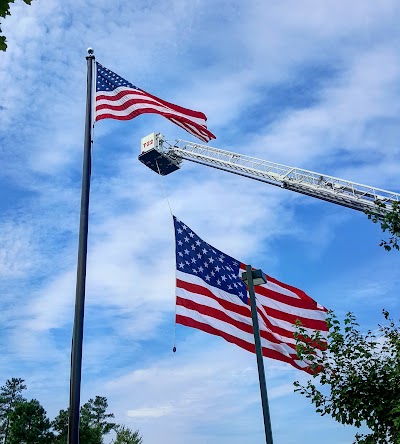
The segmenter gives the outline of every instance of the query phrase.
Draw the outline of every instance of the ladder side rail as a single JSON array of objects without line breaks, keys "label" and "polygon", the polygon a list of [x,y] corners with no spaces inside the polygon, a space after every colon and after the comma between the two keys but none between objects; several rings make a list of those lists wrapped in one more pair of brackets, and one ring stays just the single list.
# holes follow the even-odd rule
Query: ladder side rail
[{"label": "ladder side rail", "polygon": [[[372,202],[367,202],[358,200],[354,200],[354,198],[344,196],[342,195],[333,195],[330,193],[319,190],[314,191],[310,188],[302,187],[290,184],[284,188],[299,193],[310,196],[342,206],[350,208],[361,212],[370,211],[376,212],[376,205]],[[384,213],[381,209],[381,214]],[[388,211],[389,209],[385,210]]]},{"label": "ladder side rail", "polygon": [[239,163],[253,167],[264,168],[274,170],[280,174],[286,173],[290,168],[290,167],[276,163],[228,151],[195,143],[178,140],[178,144],[170,148],[173,149],[177,149],[195,153],[200,153],[215,158],[224,159],[233,163]]},{"label": "ladder side rail", "polygon": [[240,163],[256,169],[262,169],[265,171],[273,171],[282,175],[282,180],[286,177],[293,179],[299,182],[311,183],[322,182],[329,184],[337,184],[337,186],[347,187],[357,185],[361,187],[366,187],[365,185],[359,184],[334,177],[325,175],[307,170],[286,166],[268,161],[255,158],[248,156],[219,149],[189,142],[187,142],[181,147],[186,151],[195,153],[200,152],[210,157],[214,157],[231,162]]},{"label": "ladder side rail", "polygon": [[240,171],[245,172],[252,176],[261,177],[265,177],[269,180],[277,182],[278,186],[282,186],[282,182],[279,175],[275,173],[267,173],[260,170],[251,168],[245,165],[233,163],[229,161],[217,159],[206,155],[195,153],[190,151],[182,150],[179,148],[174,148],[173,152],[181,158],[191,161],[198,160],[205,165],[218,165],[226,168],[227,171]]},{"label": "ladder side rail", "polygon": [[312,173],[304,170],[293,168],[286,177],[300,183],[307,183],[318,186],[322,188],[331,188],[341,192],[347,192],[355,195],[371,197],[375,200],[383,197],[389,200],[396,201],[400,201],[400,194],[350,181],[345,180],[330,176],[324,175],[317,173]]},{"label": "ladder side rail", "polygon": [[[228,172],[232,172],[236,174],[241,173],[247,177],[255,179],[262,179],[262,181],[289,189],[318,198],[349,207],[363,212],[365,209],[376,210],[374,202],[377,198],[382,198],[385,196],[379,196],[372,187],[367,188],[373,190],[372,198],[366,196],[364,192],[355,190],[354,183],[341,181],[351,186],[346,190],[342,186],[336,188],[333,186],[336,182],[328,183],[331,187],[316,185],[309,180],[305,182],[301,180],[299,174],[303,174],[303,170],[298,170],[296,176],[297,181],[288,179],[283,180],[281,175],[251,168],[245,165],[234,163],[189,150],[174,147],[173,151],[175,155],[183,159],[194,161],[206,165],[222,169]],[[316,172],[310,177],[315,179]],[[318,180],[324,176],[318,175]],[[207,152],[207,150],[202,150],[202,152]],[[306,175],[310,175],[308,171]]]},{"label": "ladder side rail", "polygon": [[384,212],[390,211],[392,201],[400,201],[400,194],[329,176],[297,168],[290,167],[240,154],[218,149],[204,145],[178,140],[174,145],[168,144],[169,148],[165,149],[162,140],[159,148],[166,154],[177,160],[185,159],[258,180],[305,194],[362,211],[366,209],[377,211],[375,201],[379,200],[387,203]]},{"label": "ladder side rail", "polygon": [[373,201],[359,200],[361,199],[352,195],[340,194],[339,195],[333,190],[324,190],[319,188],[293,183],[283,182],[272,176],[268,176],[259,171],[238,165],[230,165],[228,163],[214,159],[210,159],[205,156],[199,156],[193,153],[187,152],[179,152],[180,157],[184,159],[229,172],[265,182],[301,193],[344,206],[352,208],[356,210],[363,211],[367,209],[372,210],[376,209]]},{"label": "ladder side rail", "polygon": [[232,169],[234,164],[241,165],[256,170],[262,171],[275,180],[292,180],[297,183],[301,183],[319,186],[322,190],[331,188],[337,193],[347,193],[356,196],[364,196],[369,199],[376,200],[378,199],[386,202],[395,201],[400,201],[400,194],[350,181],[345,180],[332,176],[325,175],[307,170],[291,167],[276,163],[255,158],[241,154],[231,152],[199,144],[179,140],[180,150],[180,156],[183,152],[196,154],[201,153],[210,159],[216,159],[228,163]]},{"label": "ladder side rail", "polygon": [[232,165],[228,165],[223,162],[215,161],[212,163],[207,159],[202,156],[193,155],[193,153],[187,152],[179,156],[183,159],[191,161],[196,163],[228,172],[272,185],[281,187],[301,194],[306,195],[359,211],[373,210],[376,209],[374,203],[362,201],[352,196],[340,195],[324,190],[307,187],[296,184],[286,183],[282,184],[278,181],[270,180],[259,172],[258,176],[254,175],[253,172],[246,168],[236,165],[232,169]]}]

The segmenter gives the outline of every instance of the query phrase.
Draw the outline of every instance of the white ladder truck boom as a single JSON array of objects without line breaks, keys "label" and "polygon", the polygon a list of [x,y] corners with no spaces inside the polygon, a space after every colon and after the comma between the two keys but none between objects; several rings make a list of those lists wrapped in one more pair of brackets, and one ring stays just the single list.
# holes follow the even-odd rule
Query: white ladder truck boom
[{"label": "white ladder truck boom", "polygon": [[[178,139],[172,142],[168,142],[161,133],[153,133],[141,139],[141,153],[138,160],[160,175],[166,175],[180,169],[183,159],[260,181],[283,188],[360,211],[368,211],[378,214],[382,214],[391,211],[393,202],[400,202],[400,194],[318,173],[255,158],[244,155]],[[383,203],[384,207],[375,205],[377,201]]]}]

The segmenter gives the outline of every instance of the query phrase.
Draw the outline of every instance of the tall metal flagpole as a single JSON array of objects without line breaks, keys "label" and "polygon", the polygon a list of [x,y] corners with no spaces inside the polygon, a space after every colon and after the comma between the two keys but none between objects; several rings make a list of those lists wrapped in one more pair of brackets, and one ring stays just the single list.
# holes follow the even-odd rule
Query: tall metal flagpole
[{"label": "tall metal flagpole", "polygon": [[75,304],[75,315],[72,339],[71,358],[70,393],[69,415],[68,428],[68,444],[79,444],[79,425],[80,403],[81,379],[84,313],[85,295],[87,251],[89,199],[90,191],[91,162],[92,120],[93,68],[95,57],[92,49],[89,47],[87,58],[87,92],[83,167],[82,180],[81,205],[80,218],[79,243],[77,271],[76,297]]},{"label": "tall metal flagpole", "polygon": [[263,413],[266,442],[268,444],[273,444],[272,430],[270,416],[266,382],[260,335],[257,310],[253,277],[253,271],[251,265],[246,265],[246,273],[248,289],[250,298],[253,327],[255,343],[255,348],[257,359],[259,377],[259,381],[261,396]]}]

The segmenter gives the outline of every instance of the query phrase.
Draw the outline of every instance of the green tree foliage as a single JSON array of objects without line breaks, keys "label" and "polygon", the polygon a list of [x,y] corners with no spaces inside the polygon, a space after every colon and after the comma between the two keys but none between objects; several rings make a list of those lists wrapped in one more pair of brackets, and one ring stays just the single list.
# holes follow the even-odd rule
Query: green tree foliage
[{"label": "green tree foliage", "polygon": [[10,424],[10,417],[14,410],[16,405],[26,400],[24,398],[21,393],[26,389],[26,385],[24,384],[24,380],[20,378],[13,378],[6,381],[5,385],[0,388],[0,443],[4,444],[8,443],[9,430]]},{"label": "green tree foliage", "polygon": [[52,423],[53,431],[54,429],[55,435],[54,442],[58,444],[64,444],[67,442],[68,432],[68,410],[60,410],[59,414],[54,420]]},{"label": "green tree foliage", "polygon": [[[4,19],[7,15],[11,15],[10,12],[10,4],[15,2],[13,1],[15,0],[0,0],[0,17]],[[7,47],[6,41],[6,37],[1,35],[0,36],[0,51],[6,51]],[[26,4],[30,5],[32,1],[33,0],[23,0]],[[0,26],[0,35],[2,31]]]},{"label": "green tree foliage", "polygon": [[116,436],[115,440],[112,441],[112,444],[142,444],[143,442],[138,430],[134,431],[133,431],[128,428],[124,426],[118,426],[116,430]]},{"label": "green tree foliage", "polygon": [[400,250],[400,202],[393,202],[391,211],[388,212],[384,211],[385,207],[386,207],[384,203],[379,201],[374,202],[381,211],[373,212],[367,212],[368,218],[374,223],[379,223],[383,232],[385,233],[389,233],[389,237],[388,240],[382,240],[379,246],[383,246],[385,250],[389,251],[393,249]]},{"label": "green tree foliage", "polygon": [[[82,406],[80,410],[80,441],[84,444],[102,444],[104,436],[108,434],[111,430],[115,430],[118,425],[108,420],[114,417],[114,413],[107,413],[108,403],[106,397],[96,396],[94,400],[91,399]],[[61,410],[59,414],[52,423],[53,428],[56,433],[56,442],[61,444],[66,442],[68,434],[68,410]]]},{"label": "green tree foliage", "polygon": [[[112,430],[116,429],[116,424],[108,420],[115,417],[113,413],[107,413],[108,403],[106,397],[96,396],[95,399],[89,399],[89,401],[82,406],[81,411],[81,420],[80,418],[81,425],[82,441],[89,444],[102,444],[103,440],[103,436],[107,435]],[[85,432],[88,431],[88,435],[85,439]]]},{"label": "green tree foliage", "polygon": [[389,313],[384,311],[386,325],[378,327],[377,337],[373,332],[361,333],[355,318],[351,313],[347,314],[342,325],[333,312],[330,312],[328,319],[330,330],[328,334],[328,346],[320,348],[323,343],[319,334],[310,337],[300,324],[295,335],[297,352],[300,359],[311,363],[314,370],[314,378],[319,378],[319,385],[311,380],[302,386],[298,381],[294,383],[297,391],[309,398],[321,415],[330,415],[340,423],[353,425],[359,427],[364,424],[370,429],[370,433],[365,435],[357,434],[354,442],[368,444],[400,444],[400,332],[399,325],[389,318]]},{"label": "green tree foliage", "polygon": [[10,434],[8,442],[10,444],[52,444],[54,435],[51,431],[51,421],[46,417],[46,412],[37,400],[34,399],[30,401],[25,401],[18,403],[10,416]]},{"label": "green tree foliage", "polygon": [[[21,394],[26,388],[23,379],[13,378],[5,382],[7,383],[0,388],[0,444],[63,444],[67,443],[69,418],[68,409],[60,411],[58,416],[51,422],[46,416],[46,412],[37,400],[27,401]],[[112,442],[116,444],[142,444],[142,439],[138,430],[133,431],[124,426],[118,425],[111,421],[115,414],[108,412],[108,403],[106,397],[97,396],[93,399],[89,399],[80,409],[80,443],[85,444],[104,444],[104,439],[113,429],[116,433],[116,438]]]}]

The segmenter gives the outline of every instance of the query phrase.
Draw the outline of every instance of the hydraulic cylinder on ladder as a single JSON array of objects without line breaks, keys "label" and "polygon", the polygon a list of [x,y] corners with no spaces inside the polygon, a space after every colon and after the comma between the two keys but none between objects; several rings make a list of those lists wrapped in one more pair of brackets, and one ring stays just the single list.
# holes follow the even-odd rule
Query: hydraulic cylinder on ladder
[{"label": "hydraulic cylinder on ladder", "polygon": [[[167,175],[179,169],[184,159],[263,182],[360,211],[368,211],[381,214],[390,211],[394,202],[400,202],[400,194],[318,173],[267,161],[232,152],[178,139],[172,142],[167,142],[161,133],[153,133],[141,139],[141,153],[138,160],[160,175]],[[375,202],[381,202],[384,206],[377,206]]]}]

